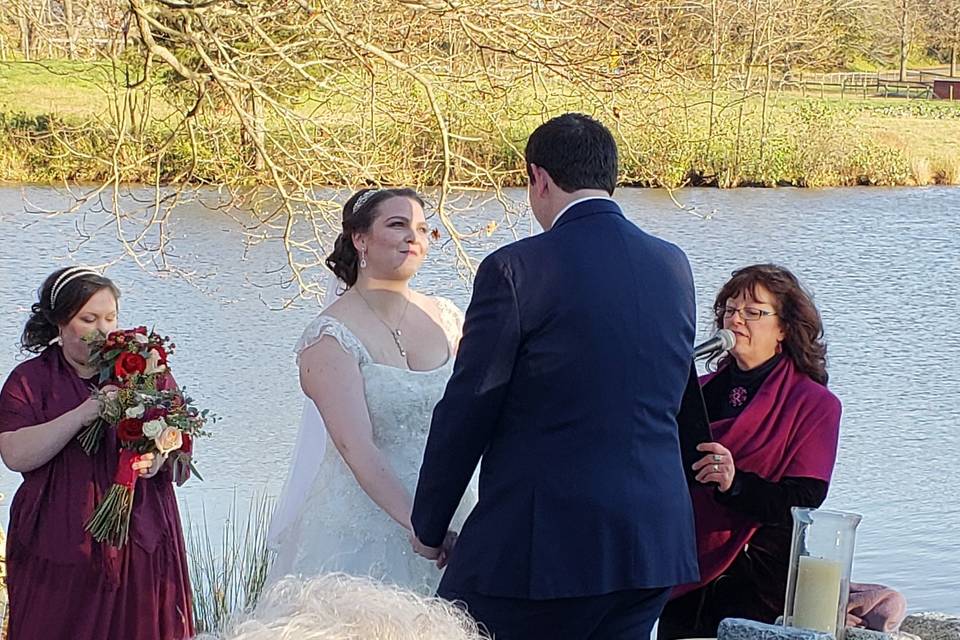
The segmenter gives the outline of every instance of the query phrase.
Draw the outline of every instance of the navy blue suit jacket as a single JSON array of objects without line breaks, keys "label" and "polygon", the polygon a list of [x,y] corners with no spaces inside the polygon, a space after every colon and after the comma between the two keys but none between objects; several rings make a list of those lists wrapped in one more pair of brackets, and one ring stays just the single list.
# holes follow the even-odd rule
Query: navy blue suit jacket
[{"label": "navy blue suit jacket", "polygon": [[489,255],[479,266],[453,375],[433,415],[412,513],[413,530],[426,545],[439,546],[480,458],[479,501],[464,525],[439,588],[440,596],[468,593],[535,600],[599,595],[627,589],[664,587],[698,580],[692,508],[680,456],[676,417],[690,369],[695,328],[695,294],[688,260],[680,248],[646,233],[625,218],[614,200],[590,199],[572,206],[548,232],[508,245]]}]

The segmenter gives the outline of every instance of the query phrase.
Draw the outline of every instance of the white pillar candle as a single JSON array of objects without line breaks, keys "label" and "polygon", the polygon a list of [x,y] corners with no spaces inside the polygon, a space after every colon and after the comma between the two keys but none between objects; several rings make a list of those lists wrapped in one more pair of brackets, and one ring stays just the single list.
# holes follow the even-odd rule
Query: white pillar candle
[{"label": "white pillar candle", "polygon": [[823,632],[836,633],[841,582],[841,565],[837,562],[809,556],[800,556],[799,563],[794,611],[793,626],[811,629]]}]

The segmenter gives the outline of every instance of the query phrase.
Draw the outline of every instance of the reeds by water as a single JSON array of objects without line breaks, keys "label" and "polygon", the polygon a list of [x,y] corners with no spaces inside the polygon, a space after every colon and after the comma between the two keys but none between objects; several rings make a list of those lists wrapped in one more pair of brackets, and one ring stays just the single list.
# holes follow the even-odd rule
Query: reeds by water
[{"label": "reeds by water", "polygon": [[267,532],[275,501],[274,497],[264,494],[255,494],[241,511],[235,493],[218,541],[213,539],[205,508],[201,509],[202,521],[198,523],[187,520],[185,529],[190,577],[193,590],[193,609],[197,633],[218,633],[232,614],[253,609],[264,588],[270,561],[270,552],[267,547]]}]

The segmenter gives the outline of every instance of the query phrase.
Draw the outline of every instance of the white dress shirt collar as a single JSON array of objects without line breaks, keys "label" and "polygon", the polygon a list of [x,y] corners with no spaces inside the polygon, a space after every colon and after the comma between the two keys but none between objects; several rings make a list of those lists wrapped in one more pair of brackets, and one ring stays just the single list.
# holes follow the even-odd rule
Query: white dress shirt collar
[{"label": "white dress shirt collar", "polygon": [[597,199],[614,201],[613,197],[603,196],[590,196],[582,198],[573,201],[568,204],[556,214],[551,224],[550,229],[552,229],[563,215],[574,206],[587,201]]}]

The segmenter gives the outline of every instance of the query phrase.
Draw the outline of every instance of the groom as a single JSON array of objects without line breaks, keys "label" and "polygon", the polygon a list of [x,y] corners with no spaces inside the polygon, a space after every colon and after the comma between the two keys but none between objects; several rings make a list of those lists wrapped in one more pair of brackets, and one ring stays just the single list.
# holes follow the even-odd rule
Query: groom
[{"label": "groom", "polygon": [[525,149],[530,207],[545,233],[502,247],[479,265],[453,375],[434,413],[412,512],[415,550],[428,558],[439,559],[451,519],[481,457],[479,501],[463,527],[437,593],[460,602],[500,640],[647,638],[672,586],[698,580],[692,511],[678,444],[676,416],[690,368],[695,327],[694,289],[688,260],[678,247],[648,234],[626,219],[613,198],[618,169],[616,143],[604,125],[584,115],[566,114],[544,123],[531,136]]}]

